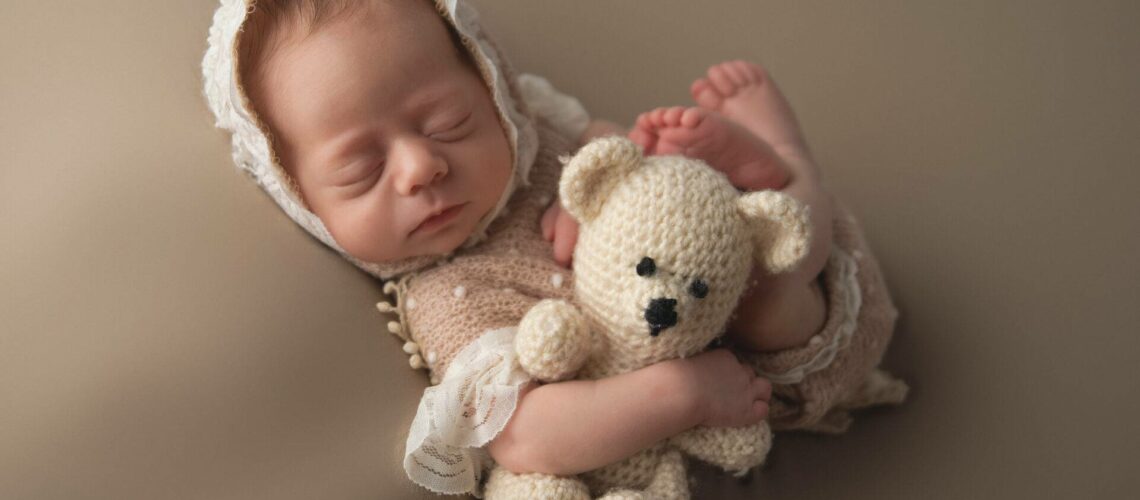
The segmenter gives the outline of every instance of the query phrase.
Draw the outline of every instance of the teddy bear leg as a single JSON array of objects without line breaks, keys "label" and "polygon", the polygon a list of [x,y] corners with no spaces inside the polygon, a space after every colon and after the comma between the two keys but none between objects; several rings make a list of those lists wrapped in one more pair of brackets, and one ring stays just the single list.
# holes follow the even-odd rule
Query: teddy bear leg
[{"label": "teddy bear leg", "polygon": [[671,443],[693,457],[717,466],[737,476],[743,476],[752,468],[762,464],[769,450],[771,443],[771,432],[766,421],[751,426],[738,428],[712,427],[698,426],[672,438]]},{"label": "teddy bear leg", "polygon": [[690,496],[687,471],[685,466],[684,459],[680,451],[675,449],[666,453],[659,464],[653,480],[645,491],[650,498],[668,500],[688,500]]},{"label": "teddy bear leg", "polygon": [[513,500],[517,499],[552,500],[590,500],[591,496],[585,484],[581,481],[573,477],[563,477],[537,473],[515,474],[501,467],[494,467],[483,490],[486,500]]},{"label": "teddy bear leg", "polygon": [[648,496],[643,492],[625,489],[618,489],[616,490],[612,490],[599,497],[598,500],[651,500],[651,497]]},{"label": "teddy bear leg", "polygon": [[665,453],[656,466],[653,477],[649,485],[642,491],[626,489],[614,489],[599,497],[600,500],[687,500],[691,498],[688,482],[688,478],[683,457],[679,451],[674,449]]}]

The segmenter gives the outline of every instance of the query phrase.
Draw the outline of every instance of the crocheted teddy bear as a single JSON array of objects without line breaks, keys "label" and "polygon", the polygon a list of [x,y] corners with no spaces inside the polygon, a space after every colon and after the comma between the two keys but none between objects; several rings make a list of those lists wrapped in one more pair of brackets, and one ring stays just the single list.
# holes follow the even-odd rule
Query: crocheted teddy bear
[{"label": "crocheted teddy bear", "polygon": [[[643,157],[640,148],[625,138],[607,137],[590,142],[568,161],[559,185],[563,205],[581,224],[574,256],[576,304],[558,300],[542,300],[529,311],[519,325],[515,343],[521,366],[539,381],[558,381],[573,377],[595,379],[632,371],[660,361],[698,354],[722,333],[747,283],[754,260],[772,274],[795,266],[807,251],[809,232],[805,208],[789,196],[773,191],[740,194],[723,175],[697,160],[676,156]],[[501,468],[493,469],[485,490],[487,498],[589,499],[591,491],[607,499],[659,499],[690,498],[683,453],[741,475],[764,461],[772,437],[766,422],[743,428],[696,427],[615,464],[571,478],[537,474],[514,474]]]}]

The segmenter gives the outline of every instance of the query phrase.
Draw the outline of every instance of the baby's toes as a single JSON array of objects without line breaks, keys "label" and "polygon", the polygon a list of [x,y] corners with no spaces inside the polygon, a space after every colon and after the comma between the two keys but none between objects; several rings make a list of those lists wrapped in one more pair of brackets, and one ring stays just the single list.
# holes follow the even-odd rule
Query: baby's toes
[{"label": "baby's toes", "polygon": [[719,110],[724,99],[706,78],[701,78],[693,82],[690,88],[690,93],[695,103],[702,108],[713,110]]},{"label": "baby's toes", "polygon": [[767,69],[755,63],[751,63],[746,60],[733,60],[733,62],[725,63],[733,74],[737,76],[740,81],[742,81],[741,86],[746,85],[758,85],[763,83],[767,78]]},{"label": "baby's toes", "polygon": [[739,61],[739,66],[744,73],[747,79],[750,83],[759,84],[763,83],[768,79],[767,70],[758,64],[745,61]]},{"label": "baby's toes", "polygon": [[660,107],[644,113],[638,117],[638,125],[643,127],[651,131],[667,126],[668,123],[666,117],[672,108],[668,107]]},{"label": "baby's toes", "polygon": [[710,67],[707,73],[710,82],[720,95],[727,97],[734,95],[737,87],[738,86],[734,80],[729,70],[725,64],[718,64]]},{"label": "baby's toes", "polygon": [[758,83],[755,73],[750,69],[751,63],[740,60],[735,60],[724,63],[726,70],[731,76],[734,82],[740,87],[751,84]]},{"label": "baby's toes", "polygon": [[632,128],[627,137],[639,146],[640,146],[645,154],[652,154],[657,137],[647,128],[646,128],[639,125]]},{"label": "baby's toes", "polygon": [[729,78],[735,85],[737,87],[741,87],[750,83],[749,77],[749,73],[745,66],[747,63],[740,60],[734,60],[720,64]]},{"label": "baby's toes", "polygon": [[639,128],[648,131],[655,127],[653,115],[657,113],[660,108],[641,113],[636,119],[634,124],[634,128]]},{"label": "baby's toes", "polygon": [[679,121],[680,125],[689,128],[697,128],[704,122],[709,115],[711,111],[697,107],[689,107],[684,110],[681,115]]},{"label": "baby's toes", "polygon": [[682,125],[681,120],[687,108],[679,106],[667,108],[662,115],[661,125],[667,127],[677,127]]}]

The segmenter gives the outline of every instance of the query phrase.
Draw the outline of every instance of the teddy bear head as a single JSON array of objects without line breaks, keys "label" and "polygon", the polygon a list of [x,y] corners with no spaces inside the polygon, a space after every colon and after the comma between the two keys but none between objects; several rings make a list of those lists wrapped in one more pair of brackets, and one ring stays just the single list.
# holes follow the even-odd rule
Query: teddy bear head
[{"label": "teddy bear head", "polygon": [[580,222],[579,237],[574,253],[575,293],[579,305],[610,341],[610,346],[640,360],[631,369],[659,361],[698,353],[722,333],[748,283],[754,261],[771,273],[787,270],[797,264],[808,248],[807,211],[791,197],[770,191],[741,194],[723,175],[700,161],[679,156],[643,156],[640,147],[625,138],[607,137],[589,143],[568,161],[560,182],[560,194],[564,208]]}]

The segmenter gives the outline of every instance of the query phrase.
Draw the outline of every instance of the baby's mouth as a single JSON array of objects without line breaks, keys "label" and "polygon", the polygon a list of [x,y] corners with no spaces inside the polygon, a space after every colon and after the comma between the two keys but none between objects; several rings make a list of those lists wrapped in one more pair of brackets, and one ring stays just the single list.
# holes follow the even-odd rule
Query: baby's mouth
[{"label": "baby's mouth", "polygon": [[445,226],[456,218],[468,203],[459,203],[446,208],[426,218],[413,230],[411,234],[420,233],[429,233]]}]

